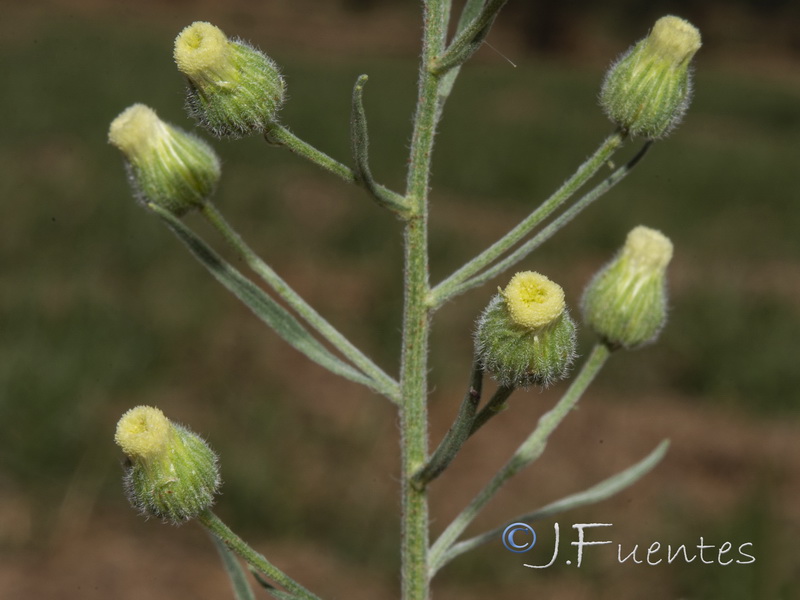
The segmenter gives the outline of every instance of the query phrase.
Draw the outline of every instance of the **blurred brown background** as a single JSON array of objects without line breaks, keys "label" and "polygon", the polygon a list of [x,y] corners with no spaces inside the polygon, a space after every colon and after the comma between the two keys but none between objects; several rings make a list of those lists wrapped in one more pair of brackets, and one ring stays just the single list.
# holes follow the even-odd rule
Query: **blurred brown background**
[{"label": "blurred brown background", "polygon": [[[105,142],[109,121],[134,101],[152,105],[164,119],[190,129],[182,110],[183,83],[171,61],[173,36],[194,20],[208,20],[262,48],[282,66],[290,90],[282,121],[302,137],[347,163],[349,98],[357,74],[370,74],[366,95],[375,175],[401,191],[414,102],[420,14],[418,2],[351,0],[113,2],[3,2],[0,54],[4,83],[0,101],[0,598],[232,598],[212,546],[195,524],[174,528],[141,519],[128,506],[120,488],[120,454],[111,441],[116,420],[128,407],[150,403],[204,435],[221,455],[225,483],[217,512],[265,555],[324,598],[377,599],[398,597],[397,421],[389,403],[330,375],[285,346],[210,279],[159,223],[132,202],[118,153]],[[498,541],[452,562],[434,581],[435,598],[688,599],[800,598],[800,409],[797,341],[800,337],[800,219],[797,153],[800,136],[800,5],[795,2],[527,2],[510,0],[485,46],[463,71],[446,111],[435,156],[432,201],[432,281],[440,279],[512,226],[570,174],[610,130],[595,100],[606,65],[665,13],[686,17],[701,29],[705,43],[696,59],[696,96],[685,122],[622,184],[521,265],[562,282],[575,315],[582,288],[637,223],[661,229],[675,241],[669,324],[657,346],[614,357],[535,465],[509,483],[474,527],[473,534],[595,483],[645,456],[663,437],[673,440],[667,459],[641,482],[611,500],[536,525],[546,548],[554,521],[561,523],[564,553],[576,522],[614,523],[607,536],[629,552],[634,545],[752,543],[755,564],[618,565],[614,548],[589,548],[581,569],[563,564],[535,572],[522,566],[546,555],[512,555]],[[225,166],[216,204],[277,271],[390,373],[396,373],[400,320],[401,233],[398,223],[357,190],[256,138],[215,144]],[[565,387],[516,394],[509,409],[466,446],[450,471],[432,486],[432,530],[434,538],[521,441]],[[455,300],[437,314],[431,356],[431,441],[437,443],[458,406],[469,369],[472,323],[501,279]],[[581,332],[582,351],[592,344],[590,331]]]}]

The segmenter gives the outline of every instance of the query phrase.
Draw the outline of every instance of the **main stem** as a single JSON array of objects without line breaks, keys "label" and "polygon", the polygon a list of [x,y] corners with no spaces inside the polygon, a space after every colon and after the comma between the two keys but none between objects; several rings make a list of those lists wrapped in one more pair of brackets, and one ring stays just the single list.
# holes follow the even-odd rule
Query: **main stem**
[{"label": "main stem", "polygon": [[428,507],[426,491],[412,485],[412,475],[427,461],[427,354],[431,314],[426,302],[429,292],[427,223],[428,219],[428,192],[432,150],[439,113],[437,101],[439,78],[429,73],[429,66],[444,48],[450,0],[427,0],[424,5],[424,38],[418,85],[418,100],[414,123],[407,183],[406,197],[410,211],[405,230],[405,254],[403,340],[400,381],[402,396],[400,411],[401,438],[402,528],[402,596],[404,600],[425,600],[428,596]]}]

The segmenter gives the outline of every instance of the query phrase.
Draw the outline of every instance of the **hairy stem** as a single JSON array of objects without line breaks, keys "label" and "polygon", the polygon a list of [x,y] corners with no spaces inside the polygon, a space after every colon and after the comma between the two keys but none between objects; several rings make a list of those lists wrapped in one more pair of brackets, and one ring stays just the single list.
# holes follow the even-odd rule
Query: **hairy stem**
[{"label": "hairy stem", "polygon": [[510,519],[501,526],[469,539],[454,544],[434,566],[438,569],[458,556],[488,542],[496,541],[508,524],[519,522],[524,522],[528,523],[547,518],[560,513],[604,500],[635,483],[655,467],[664,456],[669,446],[669,440],[663,440],[647,457],[621,472],[581,492],[564,497],[542,508]]},{"label": "hairy stem", "polygon": [[427,65],[443,51],[451,0],[427,0],[424,5],[424,33],[418,85],[418,100],[414,122],[407,180],[406,198],[410,211],[405,230],[405,256],[403,338],[401,376],[402,403],[400,410],[401,441],[402,529],[401,568],[402,596],[404,600],[425,600],[428,596],[428,505],[426,491],[413,485],[412,476],[427,461],[427,355],[430,325],[430,314],[426,301],[430,290],[428,268],[428,193],[432,151],[439,114],[438,102],[439,78],[429,73]]},{"label": "hairy stem", "polygon": [[[324,153],[302,139],[280,124],[274,123],[264,134],[266,139],[271,143],[284,146],[294,153],[314,163],[347,182],[364,185],[354,170]],[[374,189],[384,200],[385,205],[390,207],[397,212],[405,210],[406,200],[400,195],[379,184],[374,184]]]},{"label": "hairy stem", "polygon": [[534,236],[520,246],[510,254],[484,271],[450,290],[449,298],[478,286],[490,280],[526,257],[559,231],[582,211],[613,187],[628,175],[644,156],[652,145],[652,141],[647,141],[632,159],[613,173],[574,203],[567,208]]},{"label": "hairy stem", "polygon": [[451,275],[432,290],[430,301],[430,306],[437,307],[453,296],[462,284],[493,263],[520,241],[590,179],[624,142],[625,134],[621,131],[616,131],[605,140],[590,158],[586,160],[570,178],[553,194],[527,217],[500,239]]},{"label": "hairy stem", "polygon": [[510,459],[475,497],[470,503],[449,525],[432,547],[430,555],[431,576],[440,568],[444,556],[482,509],[494,496],[506,481],[539,457],[544,450],[550,435],[574,407],[588,386],[605,363],[609,355],[609,349],[603,344],[598,343],[565,393],[553,409],[542,415],[536,428],[520,446]]},{"label": "hairy stem", "polygon": [[423,468],[415,473],[413,479],[413,484],[418,487],[423,487],[441,474],[450,464],[469,436],[473,426],[476,411],[481,398],[483,377],[484,373],[479,360],[475,358],[472,365],[470,380],[457,416],[447,433]]},{"label": "hairy stem", "polygon": [[291,593],[294,598],[309,600],[319,600],[318,596],[309,591],[272,564],[262,555],[254,550],[230,529],[210,510],[207,509],[197,517],[205,527],[231,550],[271,580]]},{"label": "hairy stem", "polygon": [[399,391],[398,384],[357,348],[289,286],[281,277],[254,252],[230,225],[210,201],[202,207],[202,214],[222,235],[228,244],[235,249],[253,271],[326,340],[339,351],[374,382],[373,388],[384,395],[395,403],[399,402]]},{"label": "hairy stem", "polygon": [[512,386],[504,386],[500,385],[493,395],[484,407],[476,416],[469,432],[469,437],[474,434],[494,416],[507,409],[507,401],[516,388]]}]

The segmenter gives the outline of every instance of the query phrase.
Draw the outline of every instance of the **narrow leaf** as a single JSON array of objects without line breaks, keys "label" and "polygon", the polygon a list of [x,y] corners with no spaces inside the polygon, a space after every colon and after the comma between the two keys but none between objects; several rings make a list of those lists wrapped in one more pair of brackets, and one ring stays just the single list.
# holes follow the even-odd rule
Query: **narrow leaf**
[{"label": "narrow leaf", "polygon": [[460,555],[490,541],[497,540],[509,523],[522,522],[528,523],[550,517],[557,514],[583,506],[601,501],[610,497],[635,483],[656,466],[664,456],[669,446],[669,440],[663,440],[647,457],[621,472],[616,474],[581,492],[563,498],[535,511],[515,517],[499,527],[464,541],[452,545],[431,568],[433,573],[437,571],[443,566]]},{"label": "narrow leaf", "polygon": [[469,11],[470,15],[475,14],[474,18],[465,26],[461,29],[445,52],[431,67],[431,73],[442,74],[462,64],[472,56],[480,47],[488,34],[495,19],[508,0],[487,0],[477,12],[475,4],[466,7]]},{"label": "narrow leaf", "polygon": [[[462,32],[472,21],[478,17],[483,5],[483,0],[467,0],[462,10],[456,29],[456,36]],[[447,98],[452,91],[456,79],[460,70],[460,66],[455,66],[446,73],[442,78],[438,93],[439,97],[437,101],[441,110]]]},{"label": "narrow leaf", "polygon": [[230,549],[218,538],[214,535],[210,534],[228,575],[230,579],[236,600],[255,600],[255,597],[249,584],[247,576],[238,559]]},{"label": "narrow leaf", "polygon": [[223,259],[177,217],[155,205],[147,205],[161,217],[201,264],[205,266],[217,280],[245,304],[263,321],[288,343],[316,363],[345,378],[372,387],[376,387],[373,381],[335,356],[307,331],[292,315],[265,292]]},{"label": "narrow leaf", "polygon": [[402,197],[387,192],[386,188],[384,188],[375,182],[369,166],[369,144],[367,120],[363,104],[363,90],[368,78],[367,74],[363,74],[358,77],[353,90],[351,113],[351,143],[353,156],[355,164],[355,179],[372,195],[379,205],[398,213],[403,214],[407,209]]},{"label": "narrow leaf", "polygon": [[280,600],[295,600],[296,596],[278,589],[269,582],[252,566],[248,565],[252,575],[256,580],[271,596]]},{"label": "narrow leaf", "polygon": [[353,155],[356,166],[356,176],[370,192],[374,193],[374,183],[369,166],[368,155],[368,133],[366,117],[363,105],[363,88],[369,78],[365,73],[358,77],[353,90],[351,120],[351,140]]}]

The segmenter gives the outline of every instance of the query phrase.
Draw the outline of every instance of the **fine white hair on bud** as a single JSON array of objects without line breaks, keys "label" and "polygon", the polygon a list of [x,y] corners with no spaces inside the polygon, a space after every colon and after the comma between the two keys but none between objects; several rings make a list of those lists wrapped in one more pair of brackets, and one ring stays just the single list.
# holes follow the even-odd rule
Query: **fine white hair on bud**
[{"label": "fine white hair on bud", "polygon": [[220,162],[212,148],[201,139],[161,120],[153,109],[143,104],[134,104],[121,113],[110,125],[108,140],[122,152],[134,195],[143,204],[153,203],[179,216],[194,208],[202,207],[213,193],[219,180],[221,172]]},{"label": "fine white hair on bud", "polygon": [[228,38],[218,27],[206,22],[195,22],[182,30],[175,40],[174,58],[179,70],[186,76],[188,83],[186,104],[189,114],[203,127],[215,136],[235,138],[265,131],[274,120],[284,101],[285,91],[285,82],[273,60],[242,40]]},{"label": "fine white hair on bud", "polygon": [[125,489],[131,504],[145,516],[153,516],[174,524],[180,524],[197,516],[212,505],[221,482],[217,456],[201,438],[183,426],[173,423],[156,407],[138,406],[126,412],[118,422],[114,439],[128,458],[124,480]]},{"label": "fine white hair on bud", "polygon": [[478,321],[475,337],[476,354],[484,370],[492,374],[501,385],[509,387],[546,386],[566,376],[575,356],[575,325],[566,308],[563,289],[545,276],[535,272],[528,271],[515,274],[505,289],[494,296]]},{"label": "fine white hair on bud", "polygon": [[665,16],[658,20],[647,37],[633,46],[614,63],[606,75],[600,94],[601,106],[612,121],[632,135],[653,139],[661,138],[669,134],[682,119],[690,103],[692,91],[691,60],[701,46],[701,38],[699,30],[686,20],[673,16]]},{"label": "fine white hair on bud", "polygon": [[655,341],[666,321],[667,313],[666,282],[666,269],[673,255],[673,243],[660,232],[643,226],[638,226],[629,232],[623,247],[612,261],[596,274],[584,292],[581,308],[585,324],[591,328],[613,349],[619,348],[632,349]]}]

